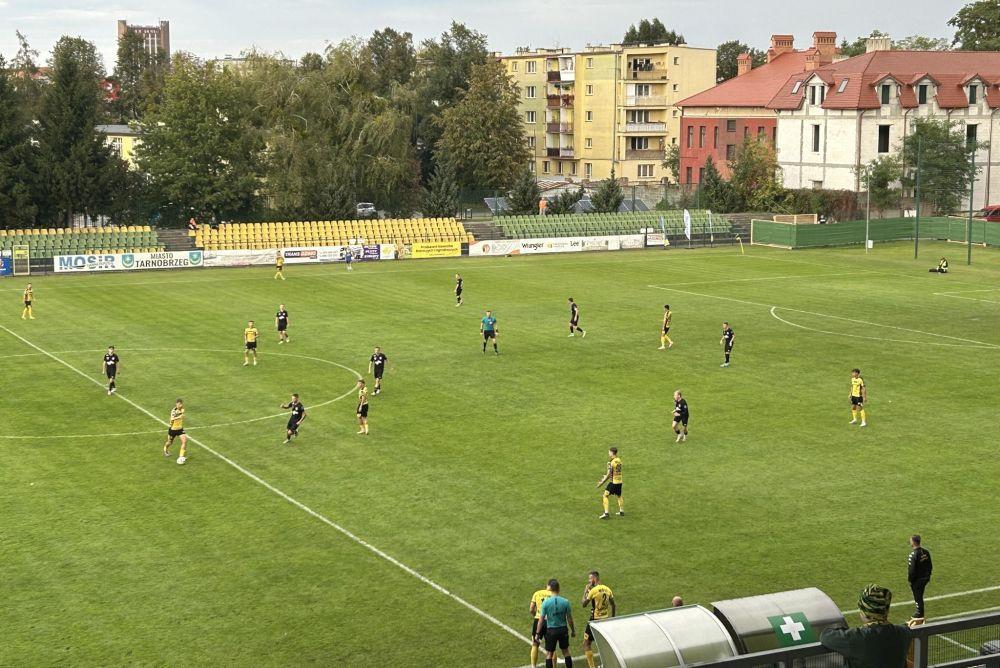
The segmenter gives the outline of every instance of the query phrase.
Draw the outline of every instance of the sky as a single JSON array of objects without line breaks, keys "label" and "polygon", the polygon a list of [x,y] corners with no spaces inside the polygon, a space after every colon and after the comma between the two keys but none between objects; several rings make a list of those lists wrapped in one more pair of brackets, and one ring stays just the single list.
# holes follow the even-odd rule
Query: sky
[{"label": "sky", "polygon": [[415,41],[439,35],[455,19],[489,36],[490,49],[507,53],[520,46],[584,48],[587,44],[619,42],[628,26],[643,18],[659,17],[667,27],[683,34],[690,46],[711,47],[734,38],[765,49],[772,33],[794,33],[797,47],[809,47],[814,30],[831,30],[851,40],[878,27],[896,39],[914,34],[950,38],[954,31],[946,23],[965,2],[961,0],[839,0],[835,2],[805,2],[793,0],[658,0],[654,2],[631,2],[627,0],[430,0],[426,1],[380,0],[349,2],[322,0],[177,0],[154,2],[147,0],[107,0],[103,2],[68,0],[0,0],[0,53],[9,59],[17,51],[16,30],[21,30],[45,61],[59,36],[68,34],[94,41],[111,70],[116,48],[116,19],[144,25],[170,20],[172,50],[189,51],[206,58],[234,56],[251,47],[296,58],[309,51],[322,51],[326,45],[353,36],[366,36],[385,25],[413,33]]}]

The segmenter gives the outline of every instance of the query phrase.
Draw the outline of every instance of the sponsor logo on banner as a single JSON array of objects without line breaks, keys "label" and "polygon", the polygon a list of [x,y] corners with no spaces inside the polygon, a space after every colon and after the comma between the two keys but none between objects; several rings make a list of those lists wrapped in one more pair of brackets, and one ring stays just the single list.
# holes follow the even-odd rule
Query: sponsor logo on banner
[{"label": "sponsor logo on banner", "polygon": [[248,250],[211,250],[204,253],[204,266],[211,267],[227,266],[228,267],[273,265],[276,255],[281,253],[288,264],[342,262],[347,252],[351,252],[356,260],[371,261],[393,258],[394,245],[373,245],[371,246],[330,246]]},{"label": "sponsor logo on banner", "polygon": [[317,261],[319,254],[318,249],[290,249],[283,252],[285,259],[296,259],[304,261],[310,260]]},{"label": "sponsor logo on banner", "polygon": [[4,255],[6,256],[0,257],[0,276],[5,276],[12,275],[13,271],[13,264],[12,257]]},{"label": "sponsor logo on banner", "polygon": [[184,251],[178,252],[136,253],[79,255],[54,256],[54,272],[128,271],[135,270],[180,268],[203,267],[204,257],[202,251]]},{"label": "sponsor logo on banner", "polygon": [[647,233],[646,236],[646,242],[645,242],[647,246],[662,246],[665,239],[665,235],[661,232],[657,233]]},{"label": "sponsor logo on banner", "polygon": [[90,255],[63,255],[54,257],[54,272],[79,272],[102,271],[111,271],[122,270],[117,256],[113,254],[94,254]]},{"label": "sponsor logo on banner", "polygon": [[452,257],[461,256],[461,242],[414,242],[411,246],[410,257],[418,259],[423,258]]},{"label": "sponsor logo on banner", "polygon": [[640,249],[644,247],[644,239],[643,235],[625,235],[619,237],[620,249],[626,250],[627,249]]}]

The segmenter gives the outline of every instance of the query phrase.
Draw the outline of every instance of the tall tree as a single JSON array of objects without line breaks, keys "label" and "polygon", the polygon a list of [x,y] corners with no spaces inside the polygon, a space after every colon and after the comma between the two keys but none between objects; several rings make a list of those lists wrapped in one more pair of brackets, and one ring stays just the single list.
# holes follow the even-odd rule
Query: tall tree
[{"label": "tall tree", "polygon": [[445,162],[436,167],[429,181],[423,197],[422,212],[423,216],[438,217],[447,217],[454,216],[459,209],[459,189],[452,166]]},{"label": "tall tree", "polygon": [[917,35],[911,35],[898,40],[894,40],[891,47],[896,50],[933,51],[946,51],[951,49],[951,44],[949,38],[941,37],[936,38]]},{"label": "tall tree", "polygon": [[555,215],[560,214],[568,214],[574,212],[576,204],[584,197],[585,193],[583,186],[581,186],[577,189],[567,189],[560,193],[549,202],[546,209],[546,213]]},{"label": "tall tree", "polygon": [[374,90],[380,95],[388,97],[394,85],[406,85],[416,71],[416,56],[411,33],[407,32],[401,33],[388,27],[374,32],[365,45],[363,53],[372,73]]},{"label": "tall tree", "polygon": [[116,192],[122,188],[122,162],[106,145],[103,138],[95,132],[95,126],[107,120],[101,83],[104,73],[100,58],[93,44],[80,38],[62,37],[56,44],[50,61],[51,83],[45,90],[40,111],[37,138],[38,169],[46,175],[46,195],[62,224],[70,225],[74,213],[92,215],[106,213]]},{"label": "tall tree", "polygon": [[28,131],[29,123],[27,111],[15,88],[11,72],[2,56],[0,56],[0,228],[10,228],[33,227],[38,211],[33,190],[36,175],[32,165],[32,148]]},{"label": "tall tree", "polygon": [[20,103],[24,109],[25,117],[32,120],[37,119],[40,112],[43,89],[39,76],[40,72],[37,61],[39,55],[38,51],[32,48],[26,38],[21,32],[17,31],[16,35],[19,45],[18,51],[11,63],[11,68],[16,75],[15,85]]},{"label": "tall tree", "polygon": [[623,36],[623,45],[650,44],[663,44],[678,45],[686,43],[683,35],[672,30],[668,30],[658,17],[651,20],[643,19],[636,25],[632,24]]},{"label": "tall tree", "polygon": [[519,91],[498,60],[472,66],[468,90],[457,104],[443,112],[440,122],[443,131],[437,148],[439,159],[449,162],[457,173],[461,186],[505,190],[512,185],[518,174],[531,157],[524,140],[523,128],[518,111]]},{"label": "tall tree", "polygon": [[784,190],[779,180],[779,169],[774,149],[768,141],[759,139],[749,135],[738,148],[735,157],[730,163],[730,181],[739,200],[748,210],[755,211],[768,210],[780,198]]},{"label": "tall tree", "polygon": [[154,54],[147,52],[142,36],[137,33],[130,31],[119,39],[114,78],[119,87],[118,97],[113,104],[115,114],[120,121],[125,123],[141,119],[145,112],[159,101],[168,64],[165,52],[159,50]]},{"label": "tall tree", "polygon": [[665,159],[662,166],[668,170],[674,183],[679,183],[680,179],[680,144],[671,144],[667,146],[665,153]]},{"label": "tall tree", "polygon": [[947,24],[957,29],[951,44],[959,47],[963,50],[984,51],[1000,51],[1000,3],[995,0],[980,0],[964,5],[953,18]]},{"label": "tall tree", "polygon": [[877,210],[879,217],[883,216],[884,210],[899,202],[901,191],[895,184],[899,182],[903,176],[902,164],[897,156],[883,155],[863,166],[859,172],[862,184],[865,188],[870,198],[871,206]]},{"label": "tall tree", "polygon": [[740,198],[733,185],[729,182],[722,178],[711,156],[707,156],[703,177],[699,185],[701,190],[700,203],[702,208],[706,208],[718,213],[725,213],[737,211],[743,208]]},{"label": "tall tree", "polygon": [[752,48],[737,40],[730,40],[717,46],[717,63],[716,82],[720,83],[738,75],[738,58],[744,53],[750,53],[753,67],[757,67],[766,63],[766,53],[760,49]]},{"label": "tall tree", "polygon": [[144,117],[142,125],[143,140],[138,150],[139,165],[149,176],[151,184],[174,212],[192,210],[197,216],[206,219],[245,214],[254,210],[257,204],[261,172],[260,165],[263,142],[253,120],[254,103],[248,86],[237,80],[237,75],[196,60],[184,54],[178,54],[166,79],[163,104]]},{"label": "tall tree", "polygon": [[907,166],[902,182],[906,188],[916,187],[918,164],[921,202],[943,213],[951,213],[959,209],[960,203],[967,195],[971,179],[979,172],[978,167],[974,167],[971,159],[974,148],[980,150],[987,147],[986,143],[969,144],[963,126],[958,123],[930,118],[918,118],[913,121],[913,129],[903,139],[901,160]]},{"label": "tall tree", "polygon": [[539,203],[541,196],[540,189],[533,173],[529,169],[525,168],[520,171],[507,200],[507,214],[514,215],[533,215],[539,213]]},{"label": "tall tree", "polygon": [[615,174],[614,168],[612,170],[610,176],[599,183],[591,195],[590,201],[594,212],[599,213],[617,213],[626,196]]}]

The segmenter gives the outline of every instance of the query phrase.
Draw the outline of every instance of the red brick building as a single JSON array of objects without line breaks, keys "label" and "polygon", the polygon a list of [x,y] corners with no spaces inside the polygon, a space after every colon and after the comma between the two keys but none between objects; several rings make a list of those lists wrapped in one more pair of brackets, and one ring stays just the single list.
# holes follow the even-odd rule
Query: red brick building
[{"label": "red brick building", "polygon": [[837,57],[836,32],[815,32],[813,36],[813,46],[806,50],[795,50],[792,35],[773,35],[765,64],[754,69],[748,53],[739,58],[738,76],[677,103],[682,111],[680,130],[680,182],[684,184],[699,184],[706,160],[709,155],[721,173],[728,175],[728,163],[745,137],[751,134],[775,142],[777,129],[777,114],[768,105],[793,75],[830,64]]}]

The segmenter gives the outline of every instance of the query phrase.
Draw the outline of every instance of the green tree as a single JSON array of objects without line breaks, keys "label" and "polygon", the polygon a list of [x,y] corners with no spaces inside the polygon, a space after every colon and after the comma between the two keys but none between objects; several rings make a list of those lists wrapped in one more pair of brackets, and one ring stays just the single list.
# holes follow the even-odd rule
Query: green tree
[{"label": "green tree", "polygon": [[231,72],[223,71],[184,54],[178,54],[166,79],[163,103],[146,115],[141,125],[143,140],[138,149],[139,166],[149,175],[151,185],[173,212],[192,211],[201,219],[217,219],[251,213],[257,207],[261,173],[262,138],[253,120],[254,101],[247,86]]},{"label": "green tree", "polygon": [[667,146],[665,153],[666,158],[661,165],[668,170],[671,176],[673,183],[679,183],[680,179],[680,144],[671,144]]},{"label": "green tree", "polygon": [[119,86],[118,99],[113,103],[114,112],[118,119],[125,123],[141,119],[144,113],[157,102],[163,87],[162,81],[165,75],[167,65],[165,53],[158,50],[156,54],[151,54],[146,50],[142,36],[137,33],[129,31],[119,40],[114,80]]},{"label": "green tree", "polygon": [[14,85],[17,91],[19,103],[23,108],[24,117],[35,121],[40,113],[43,88],[39,76],[40,72],[37,63],[38,51],[32,48],[23,34],[17,30],[16,35],[19,45],[18,51],[11,63],[11,68],[16,75]]},{"label": "green tree", "polygon": [[911,35],[898,40],[894,40],[891,47],[896,50],[933,51],[946,51],[951,49],[950,39],[943,37],[936,38],[916,35]]},{"label": "green tree", "polygon": [[80,38],[62,37],[56,44],[50,61],[51,82],[43,93],[37,135],[38,170],[45,175],[45,197],[52,209],[45,217],[69,226],[75,213],[83,213],[90,216],[106,213],[117,192],[122,188],[123,163],[106,145],[103,138],[95,132],[95,126],[107,120],[101,84],[104,75],[100,57],[93,44]]},{"label": "green tree", "polygon": [[735,157],[730,163],[730,182],[741,204],[747,209],[753,211],[769,210],[782,198],[784,190],[779,180],[779,168],[774,150],[770,143],[749,135],[738,148]]},{"label": "green tree", "polygon": [[590,199],[593,210],[597,213],[617,213],[626,196],[620,184],[616,177],[614,169],[612,169],[610,176],[599,183],[593,192]]},{"label": "green tree", "polygon": [[422,215],[432,217],[447,217],[454,216],[459,209],[459,189],[453,169],[446,162],[437,166],[429,179],[427,187],[424,192],[422,207]]},{"label": "green tree", "polygon": [[382,30],[375,31],[365,45],[363,52],[372,73],[374,91],[380,95],[388,97],[394,85],[404,85],[408,83],[416,70],[416,56],[411,33],[407,32],[401,33],[388,27]]},{"label": "green tree", "polygon": [[325,61],[322,55],[314,52],[308,52],[302,56],[299,62],[299,68],[306,72],[316,71],[322,69],[325,65]]},{"label": "green tree", "polygon": [[525,168],[520,171],[507,199],[507,214],[514,215],[533,215],[538,213],[541,194],[538,184],[533,173],[529,169]]},{"label": "green tree", "polygon": [[862,183],[869,195],[871,204],[878,212],[878,217],[883,217],[884,210],[900,202],[901,189],[893,186],[903,178],[902,164],[897,156],[884,155],[871,161],[859,170],[859,175]]},{"label": "green tree", "polygon": [[658,18],[653,18],[651,22],[649,19],[642,19],[637,26],[633,24],[627,30],[623,39],[623,44],[627,46],[639,44],[663,44],[678,45],[686,43],[683,35],[672,30],[668,30]]},{"label": "green tree", "polygon": [[718,213],[727,213],[743,209],[742,202],[733,185],[722,177],[715,165],[714,160],[708,155],[704,169],[704,175],[699,185],[701,191],[700,202],[702,208],[706,208]]},{"label": "green tree", "polygon": [[460,184],[466,187],[506,190],[512,185],[522,167],[531,157],[524,140],[524,132],[518,109],[519,91],[498,60],[472,66],[469,89],[458,103],[443,112],[440,122],[443,131],[437,148],[439,159],[450,163],[458,175]]},{"label": "green tree", "polygon": [[737,40],[730,40],[717,46],[717,63],[716,82],[720,83],[738,75],[738,58],[745,53],[750,53],[753,67],[757,67],[766,63],[766,53],[758,49],[749,47],[745,44]]},{"label": "green tree", "polygon": [[984,143],[969,144],[963,127],[960,123],[930,118],[918,118],[913,121],[913,128],[903,140],[901,159],[906,168],[902,181],[905,188],[916,188],[917,168],[919,163],[920,196],[922,204],[931,206],[940,213],[951,213],[958,210],[969,189],[970,181],[979,170],[978,166],[973,168],[971,157],[973,147],[977,150],[985,149],[988,145]]},{"label": "green tree", "polygon": [[867,49],[867,39],[872,38],[888,37],[889,35],[881,30],[875,29],[867,36],[860,36],[852,42],[848,42],[845,38],[840,45],[841,55],[848,57],[854,57],[866,53]]},{"label": "green tree", "polygon": [[33,187],[36,173],[32,168],[33,158],[28,127],[27,109],[19,97],[4,59],[0,55],[0,228],[21,228],[34,226],[38,212]]},{"label": "green tree", "polygon": [[565,214],[574,213],[575,205],[585,196],[585,191],[582,185],[579,189],[571,190],[565,190],[552,199],[547,206],[546,212],[550,214]]},{"label": "green tree", "polygon": [[951,44],[959,47],[963,50],[982,51],[1000,51],[1000,4],[995,0],[980,0],[964,5],[953,18],[947,24],[957,29]]}]

